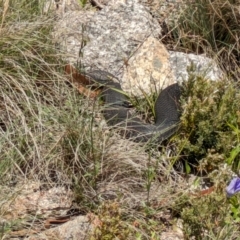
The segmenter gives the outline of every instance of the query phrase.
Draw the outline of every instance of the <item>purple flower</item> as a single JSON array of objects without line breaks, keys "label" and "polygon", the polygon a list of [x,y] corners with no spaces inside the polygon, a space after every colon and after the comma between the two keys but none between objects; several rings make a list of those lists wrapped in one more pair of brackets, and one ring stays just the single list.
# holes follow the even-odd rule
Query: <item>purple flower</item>
[{"label": "purple flower", "polygon": [[228,197],[230,197],[236,193],[240,191],[240,178],[236,177],[235,178],[234,177],[226,188],[226,192]]}]

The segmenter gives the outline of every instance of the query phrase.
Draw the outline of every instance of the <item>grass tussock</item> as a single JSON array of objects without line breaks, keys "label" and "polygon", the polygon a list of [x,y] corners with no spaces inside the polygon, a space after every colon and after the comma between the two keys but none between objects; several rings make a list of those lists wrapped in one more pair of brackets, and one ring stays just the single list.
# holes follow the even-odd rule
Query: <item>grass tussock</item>
[{"label": "grass tussock", "polygon": [[[54,16],[50,14],[43,14],[43,1],[9,1],[0,2],[0,50],[0,185],[5,187],[0,189],[0,204],[12,199],[19,193],[9,191],[8,186],[14,187],[16,183],[28,180],[40,182],[41,187],[49,189],[53,186],[63,186],[74,191],[74,202],[82,213],[94,212],[98,217],[98,224],[89,239],[159,239],[161,234],[175,227],[178,219],[183,221],[182,226],[186,239],[234,239],[239,233],[239,196],[227,201],[224,190],[229,172],[224,172],[222,167],[225,163],[235,172],[239,172],[239,94],[237,88],[231,81],[210,82],[200,76],[192,76],[183,86],[182,106],[184,110],[181,121],[181,127],[178,133],[167,146],[146,149],[139,144],[123,139],[108,128],[98,119],[101,108],[97,102],[82,96],[66,82],[67,78],[63,72],[64,54],[52,45],[51,32],[54,26]],[[172,168],[172,162],[183,160],[185,165],[205,173],[215,187],[215,192],[203,197],[197,197],[190,192],[186,180]],[[13,223],[20,220],[14,219],[7,224],[7,229],[3,225],[0,235],[2,238],[7,231],[11,232]],[[153,102],[150,96],[146,105],[141,106],[139,111],[153,108]],[[0,207],[0,218],[5,220],[4,209]],[[220,40],[215,42],[217,51],[221,50]],[[200,45],[199,51],[205,49],[205,44]],[[235,47],[231,52],[236,57]],[[146,117],[152,119],[155,113]],[[199,187],[198,178],[194,184]],[[223,7],[231,9],[227,3]],[[185,43],[181,35],[181,44]]]},{"label": "grass tussock", "polygon": [[193,52],[199,54],[205,53],[213,58],[217,55],[220,64],[226,71],[229,75],[237,77],[239,73],[239,54],[240,24],[239,1],[231,0],[224,1],[222,0],[195,0],[197,1],[186,0],[184,4],[187,6],[180,16],[177,23],[173,26],[172,35],[174,42],[174,48],[189,52]]}]

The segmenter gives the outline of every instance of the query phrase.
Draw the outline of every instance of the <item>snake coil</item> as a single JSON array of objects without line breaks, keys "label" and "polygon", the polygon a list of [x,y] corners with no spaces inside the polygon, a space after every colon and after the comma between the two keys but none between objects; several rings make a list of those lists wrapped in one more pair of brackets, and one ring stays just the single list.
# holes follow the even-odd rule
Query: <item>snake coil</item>
[{"label": "snake coil", "polygon": [[132,115],[129,111],[129,102],[126,96],[125,96],[119,83],[113,81],[113,79],[117,80],[113,75],[105,71],[95,70],[97,71],[88,72],[86,76],[103,85],[103,91],[100,93],[105,103],[105,107],[103,111],[103,114],[105,118],[110,125],[118,127],[120,131],[126,138],[130,138],[137,142],[145,142],[151,140],[155,141],[160,142],[167,139],[173,135],[176,131],[178,127],[180,119],[179,105],[179,101],[181,93],[179,85],[177,83],[173,84],[162,90],[157,99],[155,105],[155,111],[156,115],[155,124],[149,124],[143,123],[141,119]]}]

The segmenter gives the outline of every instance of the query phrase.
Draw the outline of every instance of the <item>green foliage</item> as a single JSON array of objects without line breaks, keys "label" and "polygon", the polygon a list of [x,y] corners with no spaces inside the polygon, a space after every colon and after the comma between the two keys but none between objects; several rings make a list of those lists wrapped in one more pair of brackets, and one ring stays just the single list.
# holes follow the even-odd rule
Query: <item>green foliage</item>
[{"label": "green foliage", "polygon": [[154,123],[155,113],[155,103],[157,99],[158,95],[158,93],[153,93],[149,95],[142,91],[144,97],[143,98],[135,97],[131,97],[131,99],[130,99],[133,106],[135,107],[137,112],[145,122],[150,123]]},{"label": "green foliage", "polygon": [[84,7],[85,7],[85,6],[88,2],[88,0],[78,0],[81,6]]},{"label": "green foliage", "polygon": [[152,184],[153,183],[156,176],[156,171],[157,167],[155,167],[151,166],[151,157],[149,152],[149,160],[147,168],[145,172],[146,178],[146,182],[147,198],[147,205],[150,205],[149,199],[150,193],[151,188]]},{"label": "green foliage", "polygon": [[191,75],[188,81],[183,83],[183,92],[181,102],[183,110],[181,121],[181,131],[177,139],[179,151],[190,164],[194,164],[200,161],[205,165],[204,171],[210,170],[217,167],[219,163],[223,163],[225,159],[229,159],[227,162],[233,166],[235,171],[237,170],[236,164],[239,160],[239,151],[235,150],[239,148],[239,137],[233,129],[238,129],[240,124],[239,111],[239,106],[240,96],[239,91],[235,83],[229,81],[223,80],[215,82],[207,80],[203,77]]},{"label": "green foliage", "polygon": [[232,219],[235,223],[239,223],[240,221],[240,201],[239,196],[235,195],[233,196],[229,199],[229,203],[231,207],[231,211],[230,209],[231,215],[231,221]]}]

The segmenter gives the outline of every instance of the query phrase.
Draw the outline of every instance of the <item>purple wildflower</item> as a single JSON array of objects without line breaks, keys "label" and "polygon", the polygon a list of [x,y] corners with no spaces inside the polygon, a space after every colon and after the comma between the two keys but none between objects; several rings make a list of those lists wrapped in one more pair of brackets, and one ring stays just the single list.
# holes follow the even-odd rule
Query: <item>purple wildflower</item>
[{"label": "purple wildflower", "polygon": [[240,191],[240,179],[239,177],[235,177],[235,179],[234,177],[226,188],[226,192],[228,197],[230,197],[236,193]]}]

